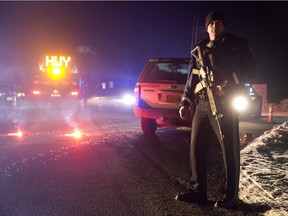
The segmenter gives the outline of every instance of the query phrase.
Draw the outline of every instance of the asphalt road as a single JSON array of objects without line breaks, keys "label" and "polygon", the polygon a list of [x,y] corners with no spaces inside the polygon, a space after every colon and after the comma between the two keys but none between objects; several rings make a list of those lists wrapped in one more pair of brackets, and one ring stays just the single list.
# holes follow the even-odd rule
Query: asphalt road
[{"label": "asphalt road", "polygon": [[[2,110],[0,117],[0,216],[13,216],[92,215],[129,215],[133,216],[174,215],[259,215],[255,213],[234,212],[209,206],[202,206],[174,201],[174,197],[179,192],[185,190],[189,177],[189,131],[172,128],[164,128],[158,129],[155,136],[144,136],[140,128],[140,121],[129,111],[122,112],[118,110],[98,111],[94,109],[76,110],[72,108],[63,110],[46,107],[45,109],[31,110]],[[216,145],[212,147],[209,159],[209,199],[214,200],[219,199],[222,182],[223,167],[219,148]],[[243,134],[250,129],[258,133],[272,127],[271,123],[265,126],[262,130],[256,122],[244,123],[240,125]],[[73,133],[76,127],[84,134],[79,138],[75,138]],[[16,131],[22,129],[23,136],[18,137]]]}]

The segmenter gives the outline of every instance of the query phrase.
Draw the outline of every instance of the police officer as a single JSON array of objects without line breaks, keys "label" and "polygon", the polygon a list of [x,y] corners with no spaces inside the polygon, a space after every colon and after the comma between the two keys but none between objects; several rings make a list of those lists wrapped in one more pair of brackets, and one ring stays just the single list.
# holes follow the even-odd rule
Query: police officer
[{"label": "police officer", "polygon": [[220,122],[223,138],[222,137],[215,118],[212,114],[206,89],[205,87],[196,93],[195,92],[196,85],[200,82],[199,73],[197,73],[201,67],[194,57],[192,57],[189,69],[188,79],[185,88],[183,97],[179,107],[179,113],[182,119],[188,119],[192,108],[195,113],[193,118],[192,125],[190,149],[190,165],[192,174],[188,191],[180,193],[176,196],[176,200],[204,204],[207,202],[207,185],[206,160],[211,143],[209,139],[215,135],[221,146],[226,174],[225,179],[225,192],[222,200],[217,202],[215,206],[226,208],[233,208],[237,206],[240,201],[238,197],[240,169],[240,156],[239,125],[238,114],[230,105],[231,98],[238,92],[244,89],[244,83],[255,77],[256,70],[254,58],[250,48],[248,42],[245,38],[234,35],[225,31],[225,19],[223,15],[217,11],[213,11],[206,16],[205,25],[209,37],[204,39],[198,44],[202,51],[204,61],[213,73],[214,83],[215,100],[218,110],[222,115]]}]

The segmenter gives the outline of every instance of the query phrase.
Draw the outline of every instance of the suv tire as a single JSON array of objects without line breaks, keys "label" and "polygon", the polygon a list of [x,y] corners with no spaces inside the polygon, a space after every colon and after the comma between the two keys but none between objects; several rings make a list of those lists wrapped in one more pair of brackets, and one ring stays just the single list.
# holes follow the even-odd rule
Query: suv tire
[{"label": "suv tire", "polygon": [[141,126],[142,130],[144,133],[145,134],[155,134],[155,132],[157,128],[157,124],[155,119],[141,118]]}]

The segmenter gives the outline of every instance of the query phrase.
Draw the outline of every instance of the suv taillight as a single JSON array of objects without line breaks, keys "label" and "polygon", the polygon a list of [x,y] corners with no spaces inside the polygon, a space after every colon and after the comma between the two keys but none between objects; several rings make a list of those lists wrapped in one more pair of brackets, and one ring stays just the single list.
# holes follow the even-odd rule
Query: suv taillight
[{"label": "suv taillight", "polygon": [[135,104],[138,104],[140,96],[141,89],[141,85],[138,83],[137,82],[134,88],[134,94],[135,100],[136,98]]}]

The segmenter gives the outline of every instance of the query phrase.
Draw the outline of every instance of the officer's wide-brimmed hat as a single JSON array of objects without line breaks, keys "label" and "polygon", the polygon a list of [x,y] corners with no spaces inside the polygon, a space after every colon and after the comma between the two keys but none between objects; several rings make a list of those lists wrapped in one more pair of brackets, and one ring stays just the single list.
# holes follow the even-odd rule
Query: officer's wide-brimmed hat
[{"label": "officer's wide-brimmed hat", "polygon": [[211,12],[206,16],[205,23],[206,30],[208,26],[213,20],[218,20],[222,22],[224,25],[225,27],[225,17],[221,13],[217,11],[212,11],[214,12]]}]

